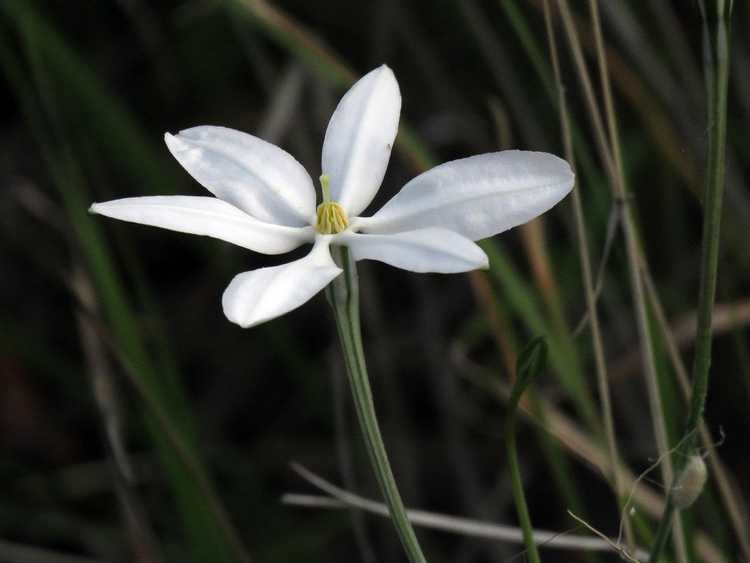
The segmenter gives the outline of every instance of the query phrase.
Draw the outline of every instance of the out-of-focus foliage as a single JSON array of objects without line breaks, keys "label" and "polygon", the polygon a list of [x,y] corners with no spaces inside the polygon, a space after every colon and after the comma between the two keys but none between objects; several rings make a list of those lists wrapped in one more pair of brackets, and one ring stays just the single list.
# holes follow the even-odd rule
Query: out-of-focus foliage
[{"label": "out-of-focus foliage", "polygon": [[[432,163],[508,147],[563,152],[541,3],[469,0],[349,2],[230,0],[79,2],[5,0],[0,5],[0,303],[0,476],[3,484],[0,523],[0,551],[21,545],[109,561],[234,561],[240,541],[254,561],[397,561],[401,554],[390,524],[374,517],[283,506],[281,494],[311,488],[287,469],[291,459],[366,496],[378,496],[354,419],[330,312],[322,296],[286,317],[246,331],[228,323],[220,310],[220,293],[235,273],[280,262],[226,244],[88,216],[89,203],[123,196],[203,193],[161,143],[163,133],[201,124],[228,125],[284,146],[316,177],[327,119],[348,81],[384,62],[394,69],[403,94],[403,127],[375,209],[421,169]],[[519,419],[519,453],[533,525],[561,531],[574,526],[565,509],[575,506],[598,529],[616,536],[620,515],[602,472],[580,457],[585,448],[604,449],[588,329],[575,330],[586,311],[570,204],[566,203],[538,223],[484,242],[493,269],[471,276],[415,275],[374,262],[360,265],[365,346],[384,433],[400,488],[409,506],[513,524],[515,516],[502,441],[505,402],[518,345],[544,333],[549,346],[548,375],[535,383],[534,411],[548,404],[548,433]],[[698,11],[681,3],[622,1],[600,3],[627,176],[647,266],[685,360],[691,358],[697,293],[706,123]],[[718,452],[742,502],[750,488],[745,442],[750,401],[750,253],[746,248],[750,213],[750,40],[736,31],[732,47],[727,191],[707,422],[717,438],[721,427],[727,438]],[[611,228],[622,202],[613,201],[559,19],[555,17],[563,75],[571,111],[579,182],[595,269],[606,254],[599,303],[618,437],[624,462],[638,475],[655,455],[621,233]],[[739,542],[724,501],[713,482],[685,521],[690,537],[707,541],[729,561],[738,560]],[[522,547],[424,531],[422,543],[432,562],[506,561]],[[653,309],[659,375],[672,446],[678,442],[686,407]],[[571,2],[587,61],[596,76],[594,42],[587,2]],[[646,500],[639,504],[637,538],[647,545],[655,518]],[[749,7],[736,1],[734,30],[750,25]],[[574,422],[583,442],[579,448],[560,419]],[[544,561],[585,557],[544,550]]]}]

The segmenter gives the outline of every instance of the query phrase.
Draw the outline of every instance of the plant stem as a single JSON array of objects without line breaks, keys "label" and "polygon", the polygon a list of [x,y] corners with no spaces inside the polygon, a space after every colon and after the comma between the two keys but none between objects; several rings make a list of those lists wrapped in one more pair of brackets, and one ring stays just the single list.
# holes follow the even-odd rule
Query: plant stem
[{"label": "plant stem", "polygon": [[517,455],[516,440],[516,422],[519,402],[532,380],[539,375],[546,365],[547,349],[545,340],[541,337],[537,337],[522,350],[518,357],[516,364],[516,378],[510,397],[504,431],[511,477],[511,485],[517,514],[522,531],[527,554],[530,563],[541,563],[534,537],[534,533],[525,497]]},{"label": "plant stem", "polygon": [[[603,342],[599,322],[592,270],[589,254],[589,247],[586,222],[579,188],[572,190],[574,218],[587,312],[589,316],[599,394],[602,405],[602,412],[608,456],[611,467],[610,481],[620,509],[625,501],[625,490],[623,486],[619,460],[619,454],[614,427],[614,422]],[[543,4],[546,28],[557,94],[565,157],[575,171],[575,158],[569,116],[560,67],[553,23],[548,0],[544,0]],[[625,535],[629,549],[633,550],[634,540],[630,519],[626,517],[623,521]]]},{"label": "plant stem", "polygon": [[411,563],[426,563],[414,531],[409,521],[392,472],[377,420],[365,360],[360,325],[358,280],[356,266],[347,249],[342,247],[332,247],[332,252],[345,272],[331,283],[325,291],[333,309],[356,410],[360,425],[372,466],[389,510],[390,515],[408,558]]},{"label": "plant stem", "polygon": [[[690,408],[685,429],[686,438],[679,450],[677,458],[684,461],[695,451],[697,443],[697,430],[701,422],[706,400],[710,372],[712,337],[711,325],[717,278],[723,193],[725,184],[725,170],[727,99],[729,73],[731,0],[713,0],[707,7],[705,1],[699,3],[703,20],[704,67],[708,101],[708,126],[707,170],[705,186],[703,232],[697,332],[692,374],[693,378]],[[650,562],[655,563],[659,561],[670,532],[675,509],[673,501],[673,489],[669,489],[667,502],[651,552]]]},{"label": "plant stem", "polygon": [[515,425],[517,409],[513,408],[506,421],[505,428],[505,438],[509,464],[512,490],[521,529],[522,529],[524,541],[526,548],[526,554],[530,563],[540,563],[540,559],[534,537],[534,533],[524,493],[517,454]]},{"label": "plant stem", "polygon": [[[693,367],[693,388],[686,432],[694,434],[702,416],[706,399],[711,359],[712,333],[711,326],[717,279],[723,194],[725,185],[725,170],[727,99],[730,48],[729,41],[730,6],[716,14],[714,22],[703,6],[704,24],[704,50],[709,108],[709,124],[708,167],[705,190],[701,272],[695,353]],[[696,440],[694,436],[689,439],[691,449]],[[716,1],[718,11],[725,2]]]},{"label": "plant stem", "polygon": [[[699,423],[699,433],[702,445],[705,451],[710,475],[714,481],[733,526],[736,538],[740,545],[746,561],[750,561],[750,518],[744,516],[749,513],[742,496],[737,493],[737,484],[733,483],[727,468],[718,455],[715,441],[705,421]],[[674,335],[667,319],[666,314],[656,292],[652,278],[647,266],[644,261],[643,266],[645,287],[657,323],[664,339],[667,350],[681,390],[686,402],[690,402],[691,394],[690,378]]]},{"label": "plant stem", "polygon": [[[640,252],[637,228],[628,190],[622,162],[618,128],[598,10],[597,0],[589,0],[590,10],[606,118],[606,131],[601,111],[596,99],[591,78],[586,65],[581,44],[568,0],[558,0],[562,21],[581,83],[594,129],[595,138],[610,181],[615,203],[621,207],[623,231],[632,299],[636,310],[636,322],[653,428],[659,456],[663,461],[660,468],[663,483],[671,483],[674,475],[671,457],[666,454],[669,450],[666,422],[658,382],[653,343],[640,268]],[[675,540],[678,563],[688,562],[685,537],[679,520]]]},{"label": "plant stem", "polygon": [[675,508],[671,500],[671,493],[668,497],[666,506],[662,515],[655,539],[652,547],[650,551],[649,563],[657,563],[660,559],[665,547],[670,534]]}]

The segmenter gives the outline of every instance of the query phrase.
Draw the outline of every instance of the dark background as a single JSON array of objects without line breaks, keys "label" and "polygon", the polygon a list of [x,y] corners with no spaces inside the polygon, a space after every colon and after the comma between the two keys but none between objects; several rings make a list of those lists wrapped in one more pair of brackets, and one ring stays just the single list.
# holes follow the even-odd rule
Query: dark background
[{"label": "dark background", "polygon": [[[263,137],[289,150],[317,179],[324,127],[348,80],[386,62],[398,77],[403,99],[402,116],[437,162],[510,147],[562,153],[557,108],[518,30],[522,21],[544,71],[551,75],[541,2],[437,1],[320,2],[235,0],[58,2],[3,0],[0,6],[0,419],[0,539],[0,560],[12,561],[12,548],[24,546],[112,561],[219,561],[232,559],[198,482],[162,426],[167,417],[187,450],[197,457],[255,561],[400,561],[400,547],[389,523],[376,517],[281,505],[283,492],[316,492],[287,466],[291,460],[372,498],[378,495],[353,416],[331,313],[322,295],[285,317],[244,332],[224,319],[219,296],[237,272],[287,261],[288,257],[263,257],[224,243],[88,216],[90,202],[149,194],[203,194],[161,143],[163,133],[201,124],[225,125]],[[588,331],[571,336],[585,309],[569,199],[545,217],[541,231],[517,229],[489,243],[502,257],[486,275],[416,275],[373,262],[360,265],[365,343],[383,431],[403,495],[410,506],[509,524],[515,522],[502,437],[504,403],[477,381],[507,381],[513,353],[536,334],[551,334],[561,345],[538,392],[582,427],[589,443],[598,444],[597,431],[582,421],[564,374],[578,373],[596,398]],[[697,301],[702,190],[706,129],[699,14],[691,3],[601,2],[626,170],[649,268],[688,366],[691,355],[691,318]],[[743,499],[750,487],[747,448],[750,351],[749,163],[750,45],[742,31],[750,22],[746,3],[736,2],[729,114],[729,168],[720,270],[714,362],[707,417],[714,435],[727,434],[719,452]],[[618,435],[625,460],[637,474],[656,457],[621,236],[617,233],[606,268],[600,306]],[[566,473],[592,525],[615,536],[619,515],[602,474],[561,449],[567,464],[551,468],[543,433],[523,422],[518,440],[533,522],[551,531],[575,528],[554,471]],[[613,204],[562,29],[556,26],[572,118],[579,131],[579,178],[595,267],[600,264]],[[431,562],[508,561],[522,547],[433,532],[419,533]],[[713,486],[687,520],[691,534],[701,527],[728,560],[738,560],[736,539]],[[381,192],[371,209],[376,209],[424,166],[399,137]],[[657,338],[658,362],[674,445],[685,413],[661,338]],[[592,75],[598,82],[587,3],[572,2]],[[112,459],[112,435],[119,436],[134,472],[131,480]],[[583,560],[581,553],[544,550],[545,561]],[[310,47],[321,43],[337,63]],[[541,255],[551,279],[534,266]],[[40,550],[41,560],[60,560]]]}]

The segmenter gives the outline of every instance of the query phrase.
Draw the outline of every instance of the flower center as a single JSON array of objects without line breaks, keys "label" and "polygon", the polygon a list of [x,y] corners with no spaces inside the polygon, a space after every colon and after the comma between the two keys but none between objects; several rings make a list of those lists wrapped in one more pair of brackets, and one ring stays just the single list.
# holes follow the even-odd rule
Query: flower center
[{"label": "flower center", "polygon": [[347,229],[349,224],[346,212],[340,204],[331,200],[328,175],[322,174],[320,178],[323,202],[317,208],[317,218],[315,228],[318,233],[327,235],[340,233]]},{"label": "flower center", "polygon": [[327,201],[317,206],[317,219],[315,227],[316,231],[321,234],[337,234],[347,229],[349,223],[346,213],[342,206],[335,202]]}]

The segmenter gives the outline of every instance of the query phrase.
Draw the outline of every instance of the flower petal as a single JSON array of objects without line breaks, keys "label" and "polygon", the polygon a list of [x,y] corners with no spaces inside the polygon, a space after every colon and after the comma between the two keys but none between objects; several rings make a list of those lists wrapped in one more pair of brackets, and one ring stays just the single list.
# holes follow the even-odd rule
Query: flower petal
[{"label": "flower petal", "polygon": [[300,163],[279,147],[243,132],[228,128],[213,126],[199,126],[184,130],[176,135],[165,134],[165,141],[172,154],[193,177],[217,197],[245,211],[261,221],[292,226],[303,226],[313,221],[315,210],[315,189],[309,176]]},{"label": "flower petal", "polygon": [[185,196],[152,196],[127,198],[93,204],[90,209],[91,212],[126,221],[159,227],[185,233],[208,236],[226,241],[264,254],[277,254],[287,252],[306,242],[311,242],[314,236],[312,227],[286,227],[263,222],[255,219],[227,202],[211,197]]},{"label": "flower petal", "polygon": [[452,231],[436,228],[430,228],[393,234],[381,235],[346,232],[338,237],[336,241],[347,245],[356,260],[371,259],[381,261],[400,268],[416,272],[456,273],[488,267],[488,259],[483,250],[474,242]]},{"label": "flower petal", "polygon": [[325,136],[322,155],[322,172],[329,176],[332,199],[341,204],[350,216],[358,215],[371,202],[382,182],[390,156],[392,146],[397,133],[401,102],[399,87],[391,69],[383,65],[364,76],[343,96],[331,118]]},{"label": "flower petal", "polygon": [[246,328],[253,326],[282,315],[304,304],[342,272],[332,259],[329,250],[330,237],[319,237],[310,253],[305,257],[287,264],[242,273],[234,277],[222,296],[222,304],[225,315],[232,322]]},{"label": "flower petal", "polygon": [[473,240],[483,239],[526,222],[551,208],[571,191],[574,181],[574,175],[566,161],[547,153],[523,151],[505,151],[474,156],[442,164],[416,177],[370,218],[357,218],[354,227],[370,233],[393,233],[429,227],[440,227],[455,231]]}]

